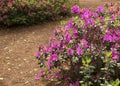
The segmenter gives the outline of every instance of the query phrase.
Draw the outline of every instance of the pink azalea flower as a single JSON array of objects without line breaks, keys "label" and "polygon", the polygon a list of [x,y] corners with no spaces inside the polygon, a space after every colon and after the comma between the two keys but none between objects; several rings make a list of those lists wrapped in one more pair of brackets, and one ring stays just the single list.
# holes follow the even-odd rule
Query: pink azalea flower
[{"label": "pink azalea flower", "polygon": [[73,27],[74,20],[70,20],[69,22],[68,20],[67,26],[71,27],[72,25]]},{"label": "pink azalea flower", "polygon": [[78,81],[76,81],[74,85],[75,86],[80,86]]},{"label": "pink azalea flower", "polygon": [[83,51],[80,46],[78,46],[76,51],[78,55],[84,54],[83,53]]},{"label": "pink azalea flower", "polygon": [[59,55],[55,54],[53,55],[48,59],[47,64],[49,70],[51,66],[51,64],[52,61],[57,61],[58,60],[58,56]]},{"label": "pink azalea flower", "polygon": [[90,18],[92,15],[92,11],[87,9],[84,9],[83,12],[82,19],[84,20]]},{"label": "pink azalea flower", "polygon": [[58,45],[60,44],[52,42],[51,45],[52,48],[56,48],[60,46]]},{"label": "pink azalea flower", "polygon": [[58,56],[59,55],[55,54],[51,56],[51,58],[53,61],[57,61],[58,60]]},{"label": "pink azalea flower", "polygon": [[73,49],[69,49],[68,51],[67,49],[67,54],[69,55],[73,55],[74,54],[74,50]]},{"label": "pink azalea flower", "polygon": [[93,18],[89,18],[89,20],[88,18],[86,23],[92,26],[95,24],[94,19]]},{"label": "pink azalea flower", "polygon": [[43,75],[44,71],[42,70],[40,70],[39,74],[40,72],[40,76]]},{"label": "pink azalea flower", "polygon": [[65,31],[69,31],[70,27],[66,25],[65,28],[64,26]]},{"label": "pink azalea flower", "polygon": [[50,76],[48,75],[45,76],[46,79],[50,79]]},{"label": "pink azalea flower", "polygon": [[52,48],[50,46],[46,46],[45,54],[46,53],[52,53]]},{"label": "pink azalea flower", "polygon": [[104,35],[104,40],[107,41],[112,42],[116,42],[116,41],[118,38],[116,34],[116,31],[114,30],[110,31],[108,31],[107,34]]},{"label": "pink azalea flower", "polygon": [[120,25],[119,24],[118,29],[120,29]]},{"label": "pink azalea flower", "polygon": [[59,78],[61,78],[61,74],[57,74],[57,78],[61,79]]},{"label": "pink azalea flower", "polygon": [[72,7],[71,12],[74,13],[79,13],[80,10],[78,5],[76,5]]},{"label": "pink azalea flower", "polygon": [[109,41],[112,42],[112,36],[110,34],[106,34],[105,36],[104,34],[104,39],[105,41]]},{"label": "pink azalea flower", "polygon": [[117,55],[116,55],[112,57],[112,60],[119,60],[119,56]]},{"label": "pink azalea flower", "polygon": [[36,57],[39,58],[40,58],[40,52],[38,52],[40,51],[36,52]]},{"label": "pink azalea flower", "polygon": [[97,12],[102,13],[104,11],[104,7],[103,6],[99,6],[96,10]]},{"label": "pink azalea flower", "polygon": [[71,35],[70,34],[66,34],[65,36],[66,42],[69,42],[71,38]]},{"label": "pink azalea flower", "polygon": [[103,22],[104,20],[104,18],[102,17],[100,17],[100,22]]},{"label": "pink azalea flower", "polygon": [[89,47],[88,46],[88,44],[87,40],[83,39],[81,41],[81,45],[85,48]]},{"label": "pink azalea flower", "polygon": [[119,60],[119,55],[117,51],[116,50],[112,50],[112,60]]},{"label": "pink azalea flower", "polygon": [[57,34],[57,30],[55,29],[54,28],[53,32],[56,36]]},{"label": "pink azalea flower", "polygon": [[115,15],[113,13],[111,16],[112,19],[115,19]]},{"label": "pink azalea flower", "polygon": [[95,12],[94,14],[93,12],[93,17],[96,18],[98,18],[98,14]]},{"label": "pink azalea flower", "polygon": [[37,74],[35,77],[36,80],[39,80],[40,78],[39,74],[38,76]]}]

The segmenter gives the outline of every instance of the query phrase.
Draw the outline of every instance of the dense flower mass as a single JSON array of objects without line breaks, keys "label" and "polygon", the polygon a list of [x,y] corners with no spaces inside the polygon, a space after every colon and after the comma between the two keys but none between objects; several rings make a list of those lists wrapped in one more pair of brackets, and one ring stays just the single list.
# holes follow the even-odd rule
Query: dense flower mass
[{"label": "dense flower mass", "polygon": [[46,20],[54,20],[61,19],[62,17],[70,15],[70,10],[67,5],[68,2],[69,4],[69,1],[67,0],[61,0],[63,1],[57,0],[0,0],[0,26],[5,26],[22,25],[28,25],[35,24],[39,22],[42,22]]},{"label": "dense flower mass", "polygon": [[[120,67],[118,64],[120,61],[120,16],[117,15],[120,13],[120,8],[118,7],[117,6],[118,9],[111,11],[111,7],[112,8],[116,7],[116,5],[110,5],[106,4],[108,5],[98,7],[94,12],[92,10],[88,9],[81,9],[76,5],[71,9],[73,14],[77,14],[77,16],[70,21],[64,25],[55,30],[54,31],[54,36],[50,39],[50,43],[45,47],[40,47],[38,52],[36,54],[40,62],[40,67],[44,70],[40,76],[48,79],[49,80],[56,80],[61,82],[57,85],[64,86],[107,86],[113,83],[114,83],[115,86],[118,86],[118,83],[120,83],[119,78],[120,80]],[[37,79],[40,77],[38,76],[35,78]]]}]

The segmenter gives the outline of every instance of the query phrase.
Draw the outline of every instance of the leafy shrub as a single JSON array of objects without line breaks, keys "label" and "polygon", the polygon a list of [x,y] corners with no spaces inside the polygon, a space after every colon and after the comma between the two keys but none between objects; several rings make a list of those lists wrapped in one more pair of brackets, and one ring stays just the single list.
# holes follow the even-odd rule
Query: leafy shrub
[{"label": "leafy shrub", "polygon": [[70,11],[68,4],[68,1],[66,0],[1,0],[0,3],[0,25],[6,25],[10,26],[13,25],[24,24],[28,25],[34,23],[43,22],[45,20],[54,20],[59,19],[63,16],[69,15]]},{"label": "leafy shrub", "polygon": [[119,86],[120,82],[120,52],[120,7],[115,4],[111,4],[107,3],[104,7],[102,6],[98,7],[95,11],[91,11],[90,9],[81,9],[76,5],[72,7],[71,12],[76,15],[73,19],[66,24],[54,30],[54,34],[55,35],[50,38],[50,43],[46,46],[43,45],[39,46],[39,50],[36,54],[37,59],[39,60],[39,64],[41,68],[40,72],[39,73],[36,77],[37,80],[41,77],[43,77],[49,80],[58,82],[57,85],[64,86],[109,86],[107,85],[114,86]]}]

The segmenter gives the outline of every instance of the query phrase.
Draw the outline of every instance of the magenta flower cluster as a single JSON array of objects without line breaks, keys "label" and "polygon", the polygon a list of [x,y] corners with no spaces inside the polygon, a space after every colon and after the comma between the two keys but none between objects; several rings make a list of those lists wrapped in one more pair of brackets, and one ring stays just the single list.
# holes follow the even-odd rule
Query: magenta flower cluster
[{"label": "magenta flower cluster", "polygon": [[77,5],[73,6],[71,12],[74,13],[79,13],[80,11],[79,7],[80,6]]},{"label": "magenta flower cluster", "polygon": [[104,36],[104,40],[106,41],[113,42],[118,42],[116,43],[120,44],[120,30],[109,30],[109,28],[107,32]]},{"label": "magenta flower cluster", "polygon": [[[120,11],[118,11],[114,14],[110,14],[108,10],[105,9],[106,7],[101,6],[97,8],[94,12],[89,9],[80,9],[79,6],[75,5],[71,10],[72,14],[77,14],[77,19],[73,19],[64,25],[53,31],[54,35],[50,38],[50,43],[46,46],[40,45],[39,50],[36,54],[37,59],[40,61],[40,65],[43,70],[36,76],[36,80],[40,78],[40,76],[48,79],[49,80],[56,80],[60,81],[59,85],[64,86],[62,85],[71,86],[80,86],[87,83],[89,86],[93,85],[93,86],[97,84],[99,86],[102,82],[104,85],[104,82],[119,78],[120,78],[118,73],[118,75],[115,74],[120,71],[117,66],[117,63],[120,62],[120,19],[119,21],[120,16],[116,16],[118,15]],[[114,65],[112,64],[116,65],[112,68],[112,70],[110,65]],[[106,70],[102,70],[106,68],[108,68]],[[102,81],[101,78],[105,78]],[[110,72],[114,71],[114,73]]]}]

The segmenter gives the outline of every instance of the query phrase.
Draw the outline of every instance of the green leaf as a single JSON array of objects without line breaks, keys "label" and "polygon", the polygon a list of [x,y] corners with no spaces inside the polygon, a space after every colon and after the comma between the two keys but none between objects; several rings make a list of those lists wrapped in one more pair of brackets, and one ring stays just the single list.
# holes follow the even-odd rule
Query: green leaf
[{"label": "green leaf", "polygon": [[83,57],[82,59],[82,64],[85,65],[86,63],[85,59]]},{"label": "green leaf", "polygon": [[89,64],[91,61],[91,59],[89,58],[86,59],[87,64]]},{"label": "green leaf", "polygon": [[107,58],[111,57],[112,53],[113,52],[106,52],[106,56]]},{"label": "green leaf", "polygon": [[120,80],[118,79],[116,79],[115,84],[115,86],[119,86],[120,82]]}]

